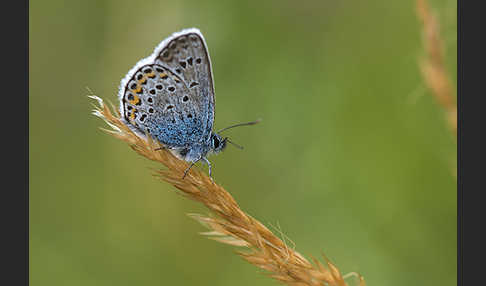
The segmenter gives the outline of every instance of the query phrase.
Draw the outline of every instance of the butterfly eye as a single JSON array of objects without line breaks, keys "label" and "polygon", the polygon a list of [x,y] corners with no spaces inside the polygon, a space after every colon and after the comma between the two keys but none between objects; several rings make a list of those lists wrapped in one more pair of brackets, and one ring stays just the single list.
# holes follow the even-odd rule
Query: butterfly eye
[{"label": "butterfly eye", "polygon": [[213,144],[215,149],[217,149],[219,147],[220,143],[219,139],[215,136],[213,138]]}]

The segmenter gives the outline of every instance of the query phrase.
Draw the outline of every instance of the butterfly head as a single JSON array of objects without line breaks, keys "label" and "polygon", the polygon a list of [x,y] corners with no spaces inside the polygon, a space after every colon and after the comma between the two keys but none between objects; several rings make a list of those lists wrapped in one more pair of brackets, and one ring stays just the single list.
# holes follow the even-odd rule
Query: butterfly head
[{"label": "butterfly head", "polygon": [[211,136],[211,148],[214,153],[218,153],[225,149],[227,142],[228,138],[226,137],[224,138],[219,135],[215,133],[214,132]]},{"label": "butterfly head", "polygon": [[227,143],[229,143],[236,147],[240,149],[243,149],[243,147],[231,141],[230,141],[228,137],[222,137],[217,133],[220,133],[228,129],[234,128],[235,127],[242,126],[253,125],[261,121],[259,120],[251,122],[237,124],[224,128],[220,130],[215,133],[213,132],[211,135],[211,139],[210,143],[211,145],[211,149],[214,153],[218,153],[220,152],[226,147]]}]

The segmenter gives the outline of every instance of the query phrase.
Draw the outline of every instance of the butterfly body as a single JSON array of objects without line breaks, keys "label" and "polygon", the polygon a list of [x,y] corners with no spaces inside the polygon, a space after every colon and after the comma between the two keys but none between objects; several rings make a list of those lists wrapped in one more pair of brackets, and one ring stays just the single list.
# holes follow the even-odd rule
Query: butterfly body
[{"label": "butterfly body", "polygon": [[198,29],[185,29],[173,34],[158,45],[150,56],[140,61],[132,68],[121,82],[118,96],[120,103],[120,112],[122,119],[137,135],[144,137],[148,134],[157,140],[178,157],[192,163],[203,160],[210,166],[209,162],[205,157],[211,153],[219,153],[226,145],[226,140],[213,132],[214,114],[214,85],[212,75],[211,63],[204,38]]}]

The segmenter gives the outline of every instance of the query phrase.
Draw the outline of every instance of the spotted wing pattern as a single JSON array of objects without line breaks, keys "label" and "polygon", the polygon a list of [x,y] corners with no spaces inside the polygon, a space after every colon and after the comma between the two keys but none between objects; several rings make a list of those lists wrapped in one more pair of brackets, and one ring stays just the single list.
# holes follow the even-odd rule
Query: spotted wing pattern
[{"label": "spotted wing pattern", "polygon": [[189,29],[176,34],[163,41],[155,50],[153,54],[137,63],[122,81],[119,94],[120,102],[120,112],[132,130],[141,135],[150,134],[168,147],[190,147],[198,144],[208,146],[214,120],[214,91],[210,60],[203,37],[197,29]]},{"label": "spotted wing pattern", "polygon": [[202,113],[203,115],[207,108],[193,103],[197,99],[192,91],[184,84],[181,78],[165,67],[154,64],[149,64],[142,67],[134,73],[133,77],[127,82],[122,100],[122,104],[123,118],[133,126],[138,133],[143,134],[147,132],[169,147],[180,147],[189,145],[195,142],[199,142],[204,134]]},{"label": "spotted wing pattern", "polygon": [[162,47],[155,59],[155,63],[168,68],[174,73],[180,77],[185,85],[191,92],[190,98],[193,104],[204,108],[200,116],[202,123],[203,134],[202,141],[208,142],[212,130],[214,119],[214,90],[210,59],[204,39],[200,33],[196,32],[188,32],[172,38]]}]

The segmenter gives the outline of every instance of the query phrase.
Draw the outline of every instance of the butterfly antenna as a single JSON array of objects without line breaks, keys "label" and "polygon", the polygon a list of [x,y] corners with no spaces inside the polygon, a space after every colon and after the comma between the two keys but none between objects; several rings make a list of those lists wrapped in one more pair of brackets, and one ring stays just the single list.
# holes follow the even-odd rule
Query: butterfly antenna
[{"label": "butterfly antenna", "polygon": [[241,146],[231,141],[227,138],[226,141],[236,147],[242,150],[244,149],[243,146]]},{"label": "butterfly antenna", "polygon": [[218,131],[217,132],[218,134],[224,131],[235,127],[242,126],[253,125],[258,123],[262,120],[260,119],[258,119],[258,120],[250,122],[242,123],[237,124],[229,126]]}]

